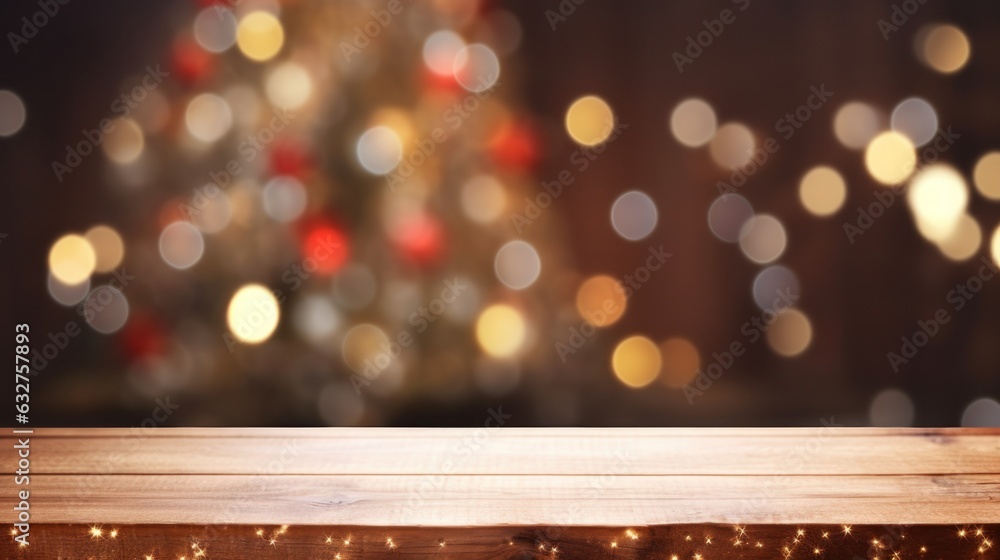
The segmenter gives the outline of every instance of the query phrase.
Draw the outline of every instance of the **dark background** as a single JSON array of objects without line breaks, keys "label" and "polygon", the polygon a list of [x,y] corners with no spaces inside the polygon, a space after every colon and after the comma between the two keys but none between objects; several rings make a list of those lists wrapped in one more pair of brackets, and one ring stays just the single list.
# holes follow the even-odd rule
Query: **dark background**
[{"label": "dark background", "polygon": [[[629,313],[594,344],[599,366],[617,338],[639,330],[657,340],[680,334],[698,344],[704,365],[712,352],[738,339],[741,324],[759,313],[748,292],[758,267],[743,258],[736,247],[718,242],[705,226],[705,211],[717,195],[714,182],[725,178],[703,152],[680,148],[665,125],[670,111],[679,100],[695,95],[711,101],[721,121],[738,120],[771,135],[774,121],[804,102],[812,85],[825,84],[835,96],[741,189],[757,210],[781,216],[790,240],[781,262],[796,271],[803,287],[800,306],[808,312],[816,332],[810,350],[794,360],[780,359],[760,342],[694,407],[678,391],[630,391],[608,375],[579,378],[569,365],[549,392],[524,386],[501,399],[473,393],[446,404],[430,399],[392,408],[384,416],[387,425],[469,425],[482,423],[486,408],[499,405],[514,412],[513,425],[694,425],[698,426],[813,425],[833,415],[841,424],[866,425],[871,396],[888,386],[904,389],[915,402],[917,426],[956,426],[966,405],[975,398],[1000,394],[1000,285],[990,285],[898,374],[890,368],[885,355],[944,303],[947,292],[979,269],[979,258],[953,264],[919,236],[901,199],[852,247],[840,228],[874,197],[860,154],[840,147],[832,135],[833,114],[843,102],[862,99],[889,111],[902,98],[918,95],[929,100],[961,139],[943,158],[967,174],[981,154],[1000,145],[1000,43],[996,36],[1000,7],[994,3],[929,1],[886,42],[875,22],[890,15],[892,3],[863,0],[753,2],[695,62],[678,74],[670,56],[731,2],[622,2],[587,0],[553,31],[544,14],[557,2],[494,3],[514,13],[523,25],[524,39],[515,56],[521,100],[545,130],[559,130],[566,106],[583,92],[601,95],[630,127],[562,197],[559,209],[568,228],[566,251],[581,273],[627,272],[643,261],[647,244],[614,244],[596,224],[622,189],[641,188],[656,200],[661,218],[653,239],[675,254],[668,274],[656,274],[630,304]],[[0,87],[16,90],[28,106],[29,124],[16,137],[0,140],[3,187],[1,257],[4,325],[30,321],[33,332],[45,333],[76,317],[50,301],[44,284],[47,247],[59,234],[103,221],[129,226],[146,218],[124,214],[114,197],[94,187],[105,180],[102,164],[92,157],[60,184],[51,176],[50,161],[107,113],[108,101],[120,94],[122,81],[165,52],[177,28],[188,25],[198,6],[186,1],[86,3],[74,0],[15,56],[5,44],[0,49]],[[122,397],[114,382],[124,364],[102,338],[84,328],[84,344],[73,344],[32,386],[34,425],[135,425],[149,414],[150,402]],[[316,425],[321,421],[271,384],[251,380],[223,397],[232,412],[214,414],[220,395],[178,395],[185,405],[169,424]],[[944,77],[923,67],[913,55],[913,37],[921,26],[940,20],[960,26],[972,40],[972,60],[960,74]],[[836,217],[820,221],[803,211],[796,195],[799,176],[818,163],[837,167],[849,184],[848,202]],[[537,180],[547,180],[563,169],[574,146],[563,136],[549,133]],[[988,237],[1000,219],[1000,207],[972,194],[970,208]],[[34,2],[16,1],[0,7],[0,30],[6,33],[37,8]]]}]

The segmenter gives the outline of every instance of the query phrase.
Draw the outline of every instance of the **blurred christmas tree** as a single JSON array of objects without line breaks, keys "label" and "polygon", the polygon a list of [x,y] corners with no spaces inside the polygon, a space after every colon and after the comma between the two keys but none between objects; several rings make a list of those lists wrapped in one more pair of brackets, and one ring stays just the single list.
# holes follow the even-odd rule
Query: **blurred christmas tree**
[{"label": "blurred christmas tree", "polygon": [[[104,149],[136,223],[137,235],[122,242],[113,227],[108,234],[126,247],[126,262],[141,282],[114,292],[124,308],[101,329],[123,343],[132,387],[145,396],[180,393],[213,403],[187,419],[191,423],[279,423],[379,424],[397,409],[422,399],[445,402],[468,398],[471,393],[506,394],[519,386],[522,368],[541,370],[556,354],[534,342],[538,334],[553,332],[556,306],[568,302],[560,283],[538,281],[564,270],[555,218],[532,225],[532,244],[518,239],[521,229],[510,219],[516,203],[535,190],[530,174],[539,157],[540,141],[535,124],[517,107],[515,65],[510,59],[520,40],[520,26],[510,14],[471,2],[410,3],[391,0],[387,3],[255,2],[202,4],[191,25],[177,32],[164,85],[148,91],[108,137]],[[97,256],[107,250],[91,238]]]}]

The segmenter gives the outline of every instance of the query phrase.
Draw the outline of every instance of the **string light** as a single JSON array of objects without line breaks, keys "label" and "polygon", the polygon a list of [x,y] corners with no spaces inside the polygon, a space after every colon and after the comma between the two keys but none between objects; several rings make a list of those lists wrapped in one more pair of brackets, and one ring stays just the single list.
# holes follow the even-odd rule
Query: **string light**
[{"label": "string light", "polygon": [[396,544],[391,537],[388,537],[386,541],[386,545],[390,550],[394,550],[397,546]]},{"label": "string light", "polygon": [[89,533],[92,539],[98,539],[103,538],[103,532],[101,527],[97,526],[90,526]]},{"label": "string light", "polygon": [[636,531],[632,529],[628,529],[624,532],[628,538],[632,540],[638,540],[639,537]]}]

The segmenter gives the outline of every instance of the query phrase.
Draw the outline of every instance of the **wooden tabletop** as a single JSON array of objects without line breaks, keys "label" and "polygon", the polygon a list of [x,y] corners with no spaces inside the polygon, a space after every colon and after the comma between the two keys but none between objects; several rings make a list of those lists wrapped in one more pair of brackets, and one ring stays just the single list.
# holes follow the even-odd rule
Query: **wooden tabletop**
[{"label": "wooden tabletop", "polygon": [[[438,429],[36,429],[30,437],[31,522],[35,524],[326,525],[389,527],[494,527],[498,526],[637,527],[677,524],[983,524],[1000,522],[1000,429],[851,429],[823,427],[794,429],[536,429],[500,428]],[[15,438],[7,434],[1,446],[0,467],[7,474],[16,471]],[[0,477],[0,495],[12,501],[18,489],[13,476]],[[1,508],[7,521],[15,522],[10,506]]]}]

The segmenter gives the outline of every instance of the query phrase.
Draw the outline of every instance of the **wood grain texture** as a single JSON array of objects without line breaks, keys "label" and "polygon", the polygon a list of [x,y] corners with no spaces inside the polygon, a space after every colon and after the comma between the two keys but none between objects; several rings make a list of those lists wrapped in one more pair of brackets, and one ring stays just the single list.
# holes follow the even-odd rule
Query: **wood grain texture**
[{"label": "wood grain texture", "polygon": [[[148,431],[107,429],[82,430],[38,429],[31,437],[31,475],[32,523],[83,524],[87,523],[226,525],[278,524],[392,527],[549,526],[574,527],[652,526],[695,523],[756,524],[980,524],[1000,521],[1000,430],[734,429],[237,429],[157,429]],[[4,495],[14,497],[13,477],[3,477],[0,486]],[[6,472],[16,469],[12,453],[1,454]],[[11,508],[5,508],[4,521],[14,521]],[[5,436],[3,446],[10,450],[15,439]]]}]

